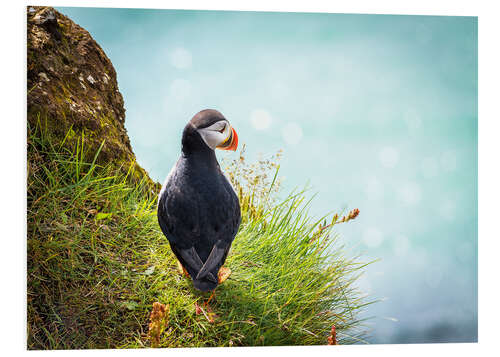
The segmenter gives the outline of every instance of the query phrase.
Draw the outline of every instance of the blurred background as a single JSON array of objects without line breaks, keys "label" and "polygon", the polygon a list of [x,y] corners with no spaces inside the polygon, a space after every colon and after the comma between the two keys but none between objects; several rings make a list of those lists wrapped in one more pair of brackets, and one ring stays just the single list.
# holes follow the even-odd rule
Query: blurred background
[{"label": "blurred background", "polygon": [[[58,7],[58,10],[89,31],[113,63],[127,112],[125,124],[138,161],[156,181],[162,182],[178,158],[182,130],[188,120],[201,109],[214,108],[222,112],[235,128],[250,160],[267,157],[283,148],[280,174],[284,178],[283,193],[309,184],[311,194],[318,193],[311,205],[311,213],[318,216],[334,211],[360,209],[360,216],[346,225],[339,225],[337,231],[351,256],[362,254],[363,261],[380,260],[368,266],[358,286],[373,299],[383,300],[368,307],[362,316],[370,317],[371,343],[477,342],[477,17],[371,15],[150,10]],[[232,158],[234,153],[218,152],[219,158]]]}]

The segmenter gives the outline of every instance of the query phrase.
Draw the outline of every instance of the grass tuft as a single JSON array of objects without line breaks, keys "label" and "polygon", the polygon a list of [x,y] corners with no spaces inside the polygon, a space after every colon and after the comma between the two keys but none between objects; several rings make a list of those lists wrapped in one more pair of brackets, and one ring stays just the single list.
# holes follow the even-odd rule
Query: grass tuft
[{"label": "grass tuft", "polygon": [[[28,349],[119,348],[282,345],[306,345],[329,344],[333,325],[338,344],[362,342],[366,331],[357,314],[369,303],[353,284],[366,265],[354,259],[346,258],[332,229],[340,220],[334,215],[326,225],[327,216],[314,220],[307,211],[309,201],[304,191],[293,192],[281,202],[276,198],[279,186],[277,158],[248,165],[243,156],[228,164],[231,179],[240,197],[243,221],[226,263],[233,273],[217,290],[214,299],[206,306],[207,295],[194,290],[191,282],[180,274],[166,239],[160,231],[156,217],[156,196],[152,194],[146,181],[132,184],[124,171],[111,163],[97,164],[99,151],[92,157],[87,156],[84,133],[71,150],[55,144],[40,123],[35,128],[28,127],[28,269],[27,274],[28,310]],[[344,221],[354,219],[357,214],[351,213]]]}]

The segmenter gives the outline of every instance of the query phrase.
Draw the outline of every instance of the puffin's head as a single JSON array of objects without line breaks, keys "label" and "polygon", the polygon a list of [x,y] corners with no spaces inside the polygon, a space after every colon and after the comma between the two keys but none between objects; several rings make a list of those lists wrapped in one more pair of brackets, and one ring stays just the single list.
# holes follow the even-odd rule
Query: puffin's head
[{"label": "puffin's head", "polygon": [[210,149],[214,150],[217,148],[223,150],[229,150],[236,151],[238,144],[238,137],[236,132],[222,114],[215,110],[207,109],[199,112],[190,120],[189,125],[200,135],[204,142]]}]

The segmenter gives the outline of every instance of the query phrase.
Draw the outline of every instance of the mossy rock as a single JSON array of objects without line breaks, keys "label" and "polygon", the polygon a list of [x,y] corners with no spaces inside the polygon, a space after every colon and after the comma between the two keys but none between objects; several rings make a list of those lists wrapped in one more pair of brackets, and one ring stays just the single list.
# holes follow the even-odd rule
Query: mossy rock
[{"label": "mossy rock", "polygon": [[92,159],[102,145],[97,159],[98,163],[113,163],[127,171],[132,167],[130,177],[139,181],[145,178],[152,191],[159,192],[160,184],[151,180],[146,171],[137,164],[125,126],[125,111],[123,98],[119,90],[115,71],[111,62],[104,52],[87,31],[51,7],[27,6],[27,111],[28,129],[42,126],[55,142],[62,143],[71,150],[84,134],[87,159]]}]

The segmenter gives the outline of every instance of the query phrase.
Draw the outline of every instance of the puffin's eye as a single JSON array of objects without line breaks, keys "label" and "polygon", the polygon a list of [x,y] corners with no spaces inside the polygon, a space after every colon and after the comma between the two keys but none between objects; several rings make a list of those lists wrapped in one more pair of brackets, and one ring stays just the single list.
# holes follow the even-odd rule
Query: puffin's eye
[{"label": "puffin's eye", "polygon": [[223,133],[226,127],[225,123],[223,127],[221,128],[223,129],[217,130],[221,133]]}]

